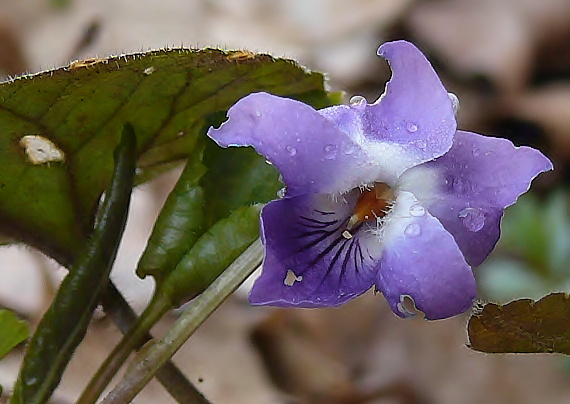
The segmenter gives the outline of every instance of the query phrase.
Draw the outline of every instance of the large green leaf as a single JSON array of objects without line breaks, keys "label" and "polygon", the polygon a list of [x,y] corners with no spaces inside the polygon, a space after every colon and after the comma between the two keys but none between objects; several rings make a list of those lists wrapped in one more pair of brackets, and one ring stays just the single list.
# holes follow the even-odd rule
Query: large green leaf
[{"label": "large green leaf", "polygon": [[25,340],[29,335],[29,327],[27,323],[19,319],[15,314],[8,310],[0,310],[0,359],[1,359],[16,346]]},{"label": "large green leaf", "polygon": [[77,62],[66,68],[23,77],[0,86],[0,160],[0,232],[37,247],[67,265],[84,243],[93,226],[94,213],[102,191],[109,182],[113,168],[112,149],[118,142],[123,124],[131,121],[137,134],[139,179],[147,179],[171,166],[174,162],[191,156],[196,146],[202,144],[207,126],[220,116],[238,99],[253,91],[265,91],[306,101],[318,108],[332,103],[324,89],[322,75],[308,72],[291,61],[241,51],[227,52],[213,49],[199,50],[176,49],[156,51],[107,59]]},{"label": "large green leaf", "polygon": [[570,354],[570,297],[563,293],[553,293],[536,302],[530,299],[516,300],[505,305],[487,304],[477,313],[472,316],[468,325],[470,348],[479,351],[491,353],[559,353]]},{"label": "large green leaf", "polygon": [[125,125],[124,134],[115,154],[115,169],[111,183],[107,191],[96,226],[84,251],[62,283],[55,298],[40,322],[29,344],[11,402],[15,404],[39,404],[46,403],[57,386],[65,369],[75,350],[85,335],[100,294],[109,281],[109,274],[114,261],[126,222],[132,188],[134,183],[136,138],[130,125]]}]

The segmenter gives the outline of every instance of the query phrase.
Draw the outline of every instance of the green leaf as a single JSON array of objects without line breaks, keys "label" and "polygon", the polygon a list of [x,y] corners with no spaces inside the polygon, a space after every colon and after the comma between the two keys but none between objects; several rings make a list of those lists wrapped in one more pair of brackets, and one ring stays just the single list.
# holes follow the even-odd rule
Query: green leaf
[{"label": "green leaf", "polygon": [[180,259],[192,246],[197,239],[205,231],[204,220],[205,199],[204,190],[198,183],[207,170],[200,161],[189,161],[174,188],[167,199],[158,217],[146,248],[138,264],[137,275],[142,278],[148,275],[154,275],[159,283],[177,265]]},{"label": "green leaf", "polygon": [[131,122],[137,135],[139,180],[147,180],[182,160],[196,154],[194,150],[203,146],[204,132],[216,116],[224,116],[226,110],[240,98],[254,91],[265,91],[306,101],[319,108],[332,104],[323,86],[322,74],[308,72],[291,61],[240,51],[228,52],[212,49],[198,50],[176,49],[156,51],[107,59],[76,62],[69,67],[20,78],[0,86],[0,161],[2,165],[0,172],[0,232],[36,247],[65,265],[74,260],[77,251],[81,250],[93,226],[94,214],[101,194],[109,182],[113,170],[112,149],[118,142],[124,122]]},{"label": "green leaf", "polygon": [[[149,275],[154,276],[158,284],[157,295],[163,294],[174,306],[198,295],[230,264],[237,255],[231,248],[223,244],[225,236],[215,234],[220,228],[230,233],[232,227],[237,234],[243,230],[238,227],[245,225],[243,220],[236,221],[226,220],[237,210],[254,205],[265,203],[277,197],[277,191],[284,186],[279,180],[278,172],[251,148],[221,148],[209,139],[205,139],[201,165],[188,164],[174,190],[168,198],[164,208],[156,222],[148,245],[139,262],[137,274],[142,277]],[[208,234],[211,245],[223,259],[215,259],[195,266],[192,254],[202,254],[202,250],[191,248],[203,234]],[[259,216],[252,216],[253,223],[248,223],[253,238],[239,248],[238,256],[259,234]],[[216,126],[227,119],[225,112],[209,116],[210,125]],[[315,107],[321,107],[324,99],[320,96],[312,99]]]},{"label": "green leaf", "polygon": [[31,340],[16,384],[11,402],[17,404],[38,404],[47,402],[60,380],[64,370],[75,350],[84,337],[101,292],[108,282],[109,274],[117,252],[126,221],[134,178],[136,155],[136,140],[132,127],[126,124],[124,134],[115,154],[116,168],[95,228],[86,249],[76,262],[62,283],[51,305],[40,322]]},{"label": "green leaf", "polygon": [[179,305],[203,292],[249,245],[259,237],[259,217],[262,205],[255,205],[237,209],[228,218],[218,221],[209,231],[202,235],[187,254],[181,260],[165,280],[157,286],[157,294],[162,299],[167,298],[173,306]]},{"label": "green leaf", "polygon": [[28,338],[30,332],[27,322],[21,320],[12,312],[8,310],[0,310],[0,359],[1,359],[16,346]]},{"label": "green leaf", "polygon": [[530,299],[516,300],[505,305],[486,304],[481,311],[471,317],[468,326],[470,348],[477,351],[492,353],[559,353],[570,354],[570,299],[568,295],[563,293],[552,293],[536,302]]},{"label": "green leaf", "polygon": [[[176,186],[168,198],[155,226],[147,247],[140,260],[137,272],[139,276],[154,275],[158,284],[157,294],[164,294],[175,305],[194,297],[205,289],[259,234],[259,215],[243,215],[243,208],[248,207],[247,212],[253,212],[251,205],[256,206],[255,211],[259,213],[258,205],[276,198],[277,191],[282,187],[277,171],[251,148],[221,148],[211,141],[207,141],[203,156],[203,165],[187,165]],[[202,237],[206,237],[210,249],[215,249],[218,258],[195,265],[193,254],[203,255]],[[219,231],[235,233],[236,251],[229,243],[227,235],[215,233]],[[252,223],[245,222],[245,217],[251,217]],[[246,234],[245,239],[239,238]],[[196,243],[196,249],[192,247]]]}]

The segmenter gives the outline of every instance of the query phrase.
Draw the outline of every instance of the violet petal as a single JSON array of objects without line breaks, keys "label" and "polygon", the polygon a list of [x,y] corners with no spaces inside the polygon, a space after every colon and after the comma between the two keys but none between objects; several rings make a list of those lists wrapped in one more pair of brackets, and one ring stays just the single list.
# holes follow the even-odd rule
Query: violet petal
[{"label": "violet petal", "polygon": [[386,91],[375,104],[368,105],[364,100],[349,106],[337,106],[320,110],[319,113],[331,121],[366,152],[366,160],[379,167],[375,180],[393,185],[402,173],[413,166],[435,159],[450,149],[456,127],[456,123],[452,103],[447,92],[427,59],[414,45],[404,41],[398,41],[385,44],[379,48],[379,55],[387,59],[393,71],[392,77],[386,87]]},{"label": "violet petal", "polygon": [[354,229],[350,234],[346,233],[346,226],[359,194],[358,189],[345,196],[345,200],[335,201],[328,195],[321,194],[305,195],[273,201],[264,208],[262,214],[263,238],[266,248],[262,274],[256,281],[250,293],[250,303],[255,304],[267,304],[277,306],[318,307],[335,306],[363,293],[373,285],[375,280],[375,260],[381,255],[381,245],[378,238],[364,228],[368,224],[362,224],[358,230]]},{"label": "violet petal", "polygon": [[415,165],[431,160],[444,154],[451,146],[456,127],[456,122],[452,104],[447,92],[428,60],[413,44],[403,41],[385,43],[378,49],[378,54],[388,60],[393,72],[392,78],[387,84],[385,92],[378,102],[367,107],[363,112],[364,130],[368,136],[377,140],[388,141],[399,145],[416,158],[409,163]]},{"label": "violet petal", "polygon": [[[519,196],[528,190],[531,182],[539,173],[552,169],[552,163],[540,152],[529,147],[516,147],[506,139],[488,137],[469,132],[457,131],[453,146],[448,153],[434,161],[411,170],[427,170],[433,172],[437,181],[431,190],[408,189],[423,201],[432,201],[427,203],[428,209],[454,237],[469,264],[475,266],[479,265],[493,249],[500,235],[500,222],[504,208],[513,204]],[[406,173],[402,179],[403,188],[415,188],[405,184],[410,174]]]},{"label": "violet petal", "polygon": [[405,317],[409,315],[402,304],[403,297],[410,297],[414,302],[416,308],[422,311],[429,320],[441,319],[462,313],[470,307],[476,295],[476,286],[474,277],[455,241],[436,218],[432,216],[407,192],[403,192],[398,197],[392,216],[386,226],[384,239],[385,245],[378,272],[377,287],[384,295],[393,310],[398,316]]},{"label": "violet petal", "polygon": [[309,106],[300,102],[263,93],[254,93],[240,100],[228,112],[229,119],[218,129],[210,128],[208,135],[222,147],[235,146],[252,146],[278,169],[287,187],[287,195],[292,196],[309,193],[320,193],[341,194],[363,183],[373,181],[377,170],[369,165],[366,157],[359,145],[355,144],[347,135]]}]

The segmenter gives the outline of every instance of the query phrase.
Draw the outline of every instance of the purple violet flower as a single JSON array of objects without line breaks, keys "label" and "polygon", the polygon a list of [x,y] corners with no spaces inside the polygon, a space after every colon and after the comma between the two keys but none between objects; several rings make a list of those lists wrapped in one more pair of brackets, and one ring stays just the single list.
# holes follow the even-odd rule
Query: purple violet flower
[{"label": "purple violet flower", "polygon": [[363,293],[374,285],[385,296],[396,315],[404,317],[412,314],[405,301],[410,298],[427,319],[441,319],[461,313],[470,308],[476,295],[476,286],[471,267],[479,265],[493,249],[499,237],[502,212],[528,189],[533,178],[554,166],[540,151],[527,147],[515,147],[510,141],[457,130],[454,108],[456,98],[448,94],[427,59],[414,45],[404,41],[383,44],[377,53],[390,63],[393,73],[384,93],[376,103],[368,104],[362,98],[348,106],[334,106],[317,111],[303,103],[263,93],[252,94],[238,101],[228,112],[229,119],[218,129],[211,129],[207,134],[222,146],[252,146],[279,170],[287,189],[283,197],[266,205],[262,213],[262,238],[266,247],[262,273],[250,292],[250,303],[289,307],[317,307],[336,306]]}]

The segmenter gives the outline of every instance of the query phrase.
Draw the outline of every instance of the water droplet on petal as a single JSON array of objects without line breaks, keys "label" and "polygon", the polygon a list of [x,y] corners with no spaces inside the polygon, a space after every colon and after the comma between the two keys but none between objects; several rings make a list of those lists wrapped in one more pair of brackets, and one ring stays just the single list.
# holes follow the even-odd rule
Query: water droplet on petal
[{"label": "water droplet on petal", "polygon": [[409,123],[406,123],[405,127],[408,132],[413,133],[417,131],[418,129],[418,125],[412,122],[407,122]]},{"label": "water droplet on petal", "polygon": [[421,228],[419,224],[417,223],[411,223],[405,228],[404,233],[407,237],[413,238],[418,237],[421,233]]},{"label": "water droplet on petal", "polygon": [[356,145],[352,143],[347,143],[343,145],[343,151],[346,155],[350,155],[354,153],[356,149]]},{"label": "water droplet on petal", "polygon": [[257,110],[256,109],[255,114],[257,117],[261,117],[262,115],[261,111]]},{"label": "water droplet on petal", "polygon": [[462,223],[467,230],[473,232],[478,232],[484,227],[486,218],[484,214],[480,209],[468,207],[459,212],[459,217]]},{"label": "water droplet on petal", "polygon": [[337,151],[337,146],[332,144],[327,144],[329,145],[324,146],[323,152],[324,150],[324,155],[325,159],[333,159],[336,157]]},{"label": "water droplet on petal", "polygon": [[285,197],[286,191],[286,187],[284,187],[277,191],[277,197],[281,199]]},{"label": "water droplet on petal", "polygon": [[458,113],[460,108],[460,103],[458,97],[453,93],[448,93],[448,96],[451,101],[454,114],[457,116]]},{"label": "water droplet on petal", "polygon": [[354,236],[347,230],[345,230],[342,234],[342,236],[346,239],[350,239]]},{"label": "water droplet on petal", "polygon": [[366,99],[362,96],[358,95],[354,95],[356,96],[351,97],[349,101],[349,104],[352,106],[365,106],[367,103]]},{"label": "water droplet on petal", "polygon": [[453,188],[455,192],[462,193],[465,189],[465,185],[464,181],[459,178],[455,178],[453,181]]},{"label": "water droplet on petal", "polygon": [[418,204],[415,204],[411,206],[409,210],[411,216],[416,217],[420,217],[424,216],[426,212],[424,207]]},{"label": "water droplet on petal", "polygon": [[417,147],[421,149],[425,149],[427,146],[426,141],[422,139],[420,139],[415,142],[415,143]]},{"label": "water droplet on petal", "polygon": [[287,153],[291,156],[292,156],[296,155],[296,151],[297,152],[295,148],[291,146],[287,146],[286,149]]},{"label": "water droplet on petal", "polygon": [[480,154],[480,152],[478,148],[473,148],[472,153],[474,157],[478,157]]}]

